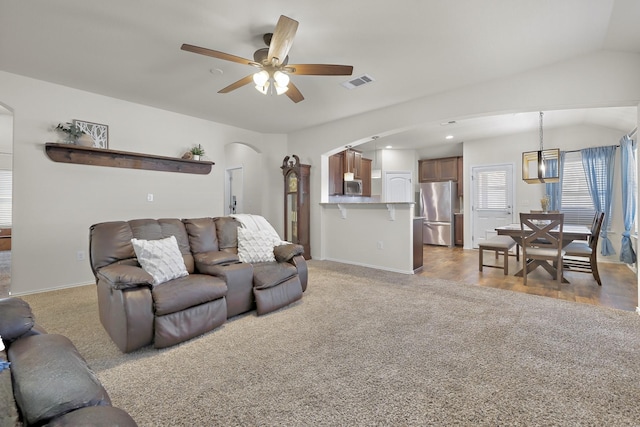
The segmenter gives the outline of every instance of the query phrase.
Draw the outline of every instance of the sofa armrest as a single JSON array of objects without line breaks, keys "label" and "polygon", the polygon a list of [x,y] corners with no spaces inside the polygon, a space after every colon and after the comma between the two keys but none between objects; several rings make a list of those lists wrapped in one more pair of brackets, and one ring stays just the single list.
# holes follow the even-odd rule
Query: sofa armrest
[{"label": "sofa armrest", "polygon": [[303,292],[305,292],[307,287],[308,279],[308,269],[306,259],[301,255],[296,255],[292,260],[292,262],[295,266],[297,268]]},{"label": "sofa armrest", "polygon": [[122,264],[112,264],[102,268],[98,271],[97,276],[99,280],[103,280],[111,286],[112,288],[120,290],[138,287],[141,286],[147,286],[151,287],[153,283],[153,277],[140,267]]},{"label": "sofa armrest", "polygon": [[275,258],[277,262],[290,262],[294,257],[302,255],[304,253],[304,249],[302,245],[291,243],[287,243],[282,245],[276,246],[274,248],[274,252]]},{"label": "sofa armrest", "polygon": [[28,303],[20,298],[11,297],[0,299],[0,335],[6,342],[11,342],[28,333],[34,327],[34,317]]}]

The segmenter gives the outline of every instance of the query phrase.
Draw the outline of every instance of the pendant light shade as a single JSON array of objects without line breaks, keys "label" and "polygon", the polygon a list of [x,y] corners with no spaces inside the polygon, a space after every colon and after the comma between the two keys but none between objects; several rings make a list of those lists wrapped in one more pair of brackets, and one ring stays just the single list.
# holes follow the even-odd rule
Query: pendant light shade
[{"label": "pendant light shade", "polygon": [[540,144],[539,150],[535,151],[525,152],[522,155],[522,179],[526,182],[531,184],[538,183],[555,183],[559,182],[560,163],[560,149],[543,149],[543,112],[540,112],[540,122],[539,126]]}]

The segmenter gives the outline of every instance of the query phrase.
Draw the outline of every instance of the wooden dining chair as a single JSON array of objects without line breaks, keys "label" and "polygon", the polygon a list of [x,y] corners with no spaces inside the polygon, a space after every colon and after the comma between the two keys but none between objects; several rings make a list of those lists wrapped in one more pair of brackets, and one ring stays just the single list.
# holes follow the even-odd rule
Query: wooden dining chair
[{"label": "wooden dining chair", "polygon": [[588,241],[573,241],[564,248],[566,253],[563,263],[565,270],[577,272],[591,273],[600,287],[602,285],[597,265],[597,246],[601,229],[604,221],[605,216],[605,212],[597,212],[594,219],[591,230],[591,234]]},{"label": "wooden dining chair", "polygon": [[563,213],[552,214],[546,213],[520,213],[520,217],[522,237],[523,279],[525,287],[527,283],[527,276],[529,272],[540,266],[555,276],[558,283],[562,282],[563,259],[565,252],[562,247],[564,217]]}]

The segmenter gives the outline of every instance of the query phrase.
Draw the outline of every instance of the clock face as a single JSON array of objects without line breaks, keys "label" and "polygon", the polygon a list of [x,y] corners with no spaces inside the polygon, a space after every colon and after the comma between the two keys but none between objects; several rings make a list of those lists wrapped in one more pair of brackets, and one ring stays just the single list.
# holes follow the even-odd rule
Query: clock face
[{"label": "clock face", "polygon": [[288,192],[297,192],[297,175],[294,173],[292,173],[288,175]]}]

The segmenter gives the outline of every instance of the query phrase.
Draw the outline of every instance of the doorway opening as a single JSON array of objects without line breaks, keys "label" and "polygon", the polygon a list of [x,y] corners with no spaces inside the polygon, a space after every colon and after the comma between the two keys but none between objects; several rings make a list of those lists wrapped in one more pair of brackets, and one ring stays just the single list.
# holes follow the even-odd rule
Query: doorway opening
[{"label": "doorway opening", "polygon": [[244,212],[243,202],[244,188],[244,175],[243,166],[227,168],[225,172],[225,215],[235,214]]}]

